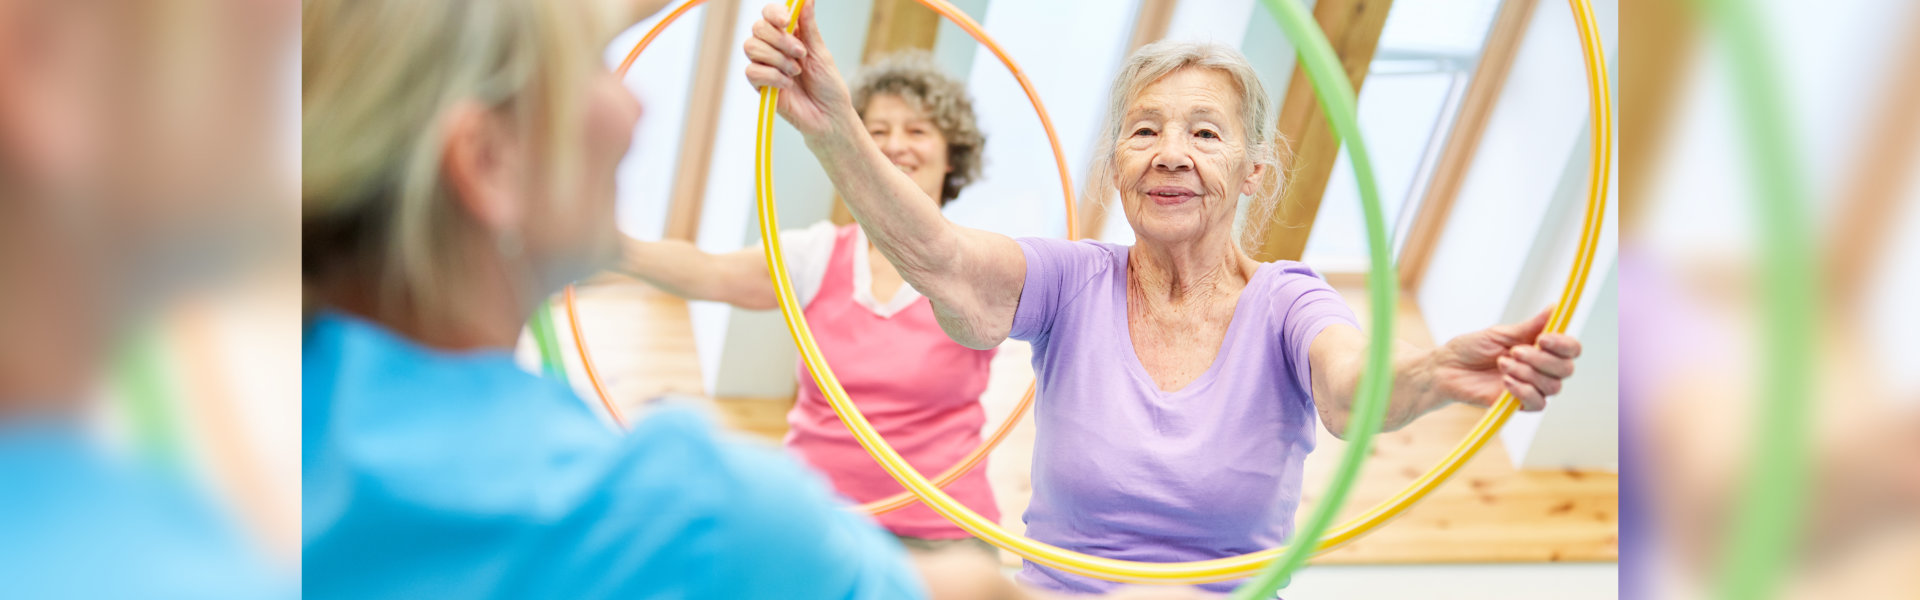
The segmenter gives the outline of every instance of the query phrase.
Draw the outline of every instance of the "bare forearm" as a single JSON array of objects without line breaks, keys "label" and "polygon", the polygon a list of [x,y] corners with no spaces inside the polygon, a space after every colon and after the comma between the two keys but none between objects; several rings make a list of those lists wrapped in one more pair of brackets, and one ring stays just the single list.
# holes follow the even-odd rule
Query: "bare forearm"
[{"label": "bare forearm", "polygon": [[850,211],[874,245],[893,263],[907,281],[925,293],[953,274],[960,254],[961,228],[947,220],[939,210],[937,202],[927,196],[912,179],[895,167],[865,133],[858,116],[849,112],[837,118],[834,133],[810,137],[807,143],[821,163]]},{"label": "bare forearm", "polygon": [[[1325,426],[1337,437],[1345,437],[1355,403],[1358,399],[1359,382],[1365,370],[1365,342],[1356,331],[1352,336],[1341,336],[1324,348],[1319,361],[1315,363],[1314,398]],[[1432,351],[1404,342],[1397,341],[1390,361],[1393,383],[1380,431],[1395,431],[1424,415],[1452,401],[1440,393],[1433,377]]]},{"label": "bare forearm", "polygon": [[668,293],[688,299],[724,302],[751,309],[767,309],[772,303],[771,284],[765,280],[764,260],[742,255],[717,255],[705,252],[690,242],[679,240],[647,241],[629,239],[624,242],[620,272],[636,277]]}]

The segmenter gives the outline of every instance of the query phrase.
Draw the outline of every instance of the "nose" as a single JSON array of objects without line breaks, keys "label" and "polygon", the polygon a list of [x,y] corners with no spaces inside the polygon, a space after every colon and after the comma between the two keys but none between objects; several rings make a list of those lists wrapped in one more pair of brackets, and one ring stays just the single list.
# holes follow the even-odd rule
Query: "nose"
[{"label": "nose", "polygon": [[1156,169],[1175,172],[1189,171],[1195,168],[1191,154],[1191,148],[1184,135],[1163,135],[1158,138],[1158,142],[1152,165]]},{"label": "nose", "polygon": [[882,150],[885,155],[891,158],[896,157],[906,150],[907,146],[898,128],[890,130],[886,133],[876,138],[876,143]]}]

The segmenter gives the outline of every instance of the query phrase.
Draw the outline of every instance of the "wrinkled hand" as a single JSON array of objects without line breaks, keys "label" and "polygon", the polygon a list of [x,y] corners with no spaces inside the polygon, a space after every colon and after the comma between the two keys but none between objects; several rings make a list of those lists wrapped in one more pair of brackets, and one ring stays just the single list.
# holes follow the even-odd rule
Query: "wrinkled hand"
[{"label": "wrinkled hand", "polygon": [[749,82],[756,87],[770,86],[780,90],[777,107],[780,114],[804,135],[810,137],[831,132],[836,124],[834,119],[853,114],[848,88],[838,72],[814,19],[814,0],[807,0],[800,13],[798,26],[792,34],[784,32],[789,20],[789,9],[780,2],[763,7],[762,18],[752,25],[752,35],[743,48],[750,62],[745,72]]},{"label": "wrinkled hand", "polygon": [[1571,336],[1555,333],[1542,333],[1552,312],[1551,307],[1524,322],[1493,327],[1455,337],[1434,353],[1435,382],[1443,396],[1457,401],[1480,406],[1490,406],[1497,401],[1503,391],[1512,393],[1524,411],[1537,411],[1545,408],[1545,398],[1560,393],[1564,380],[1574,373],[1574,359],[1580,355],[1582,345]]}]

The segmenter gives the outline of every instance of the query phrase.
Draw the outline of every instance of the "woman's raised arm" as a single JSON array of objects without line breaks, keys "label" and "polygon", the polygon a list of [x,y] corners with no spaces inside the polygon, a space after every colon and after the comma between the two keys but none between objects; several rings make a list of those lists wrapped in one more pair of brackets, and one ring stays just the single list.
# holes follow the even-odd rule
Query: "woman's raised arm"
[{"label": "woman's raised arm", "polygon": [[800,21],[793,35],[784,32],[790,18],[785,6],[768,4],[744,49],[751,63],[746,70],[747,79],[757,87],[770,86],[780,90],[779,113],[801,133],[866,234],[911,285],[931,300],[941,324],[952,339],[966,346],[983,349],[998,345],[1009,333],[1025,276],[1025,256],[1016,242],[1003,235],[961,227],[946,220],[934,202],[906,175],[894,167],[869,137],[815,24],[811,1],[801,10]]}]

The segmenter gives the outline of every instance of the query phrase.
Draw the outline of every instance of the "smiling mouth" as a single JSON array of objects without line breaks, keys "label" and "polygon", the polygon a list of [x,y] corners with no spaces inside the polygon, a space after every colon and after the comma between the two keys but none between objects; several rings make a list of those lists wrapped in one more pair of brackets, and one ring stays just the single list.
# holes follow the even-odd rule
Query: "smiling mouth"
[{"label": "smiling mouth", "polygon": [[1147,195],[1155,200],[1155,202],[1164,205],[1178,204],[1199,196],[1195,192],[1182,188],[1167,186],[1162,186],[1147,190]]},{"label": "smiling mouth", "polygon": [[894,166],[902,172],[911,175],[917,170],[917,167],[895,163]]}]

